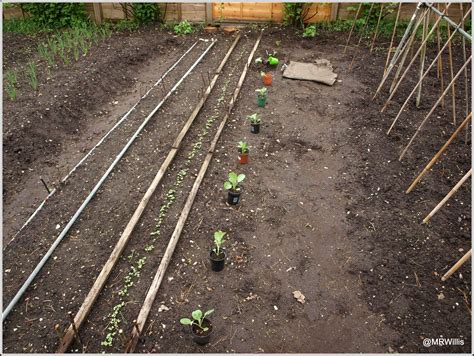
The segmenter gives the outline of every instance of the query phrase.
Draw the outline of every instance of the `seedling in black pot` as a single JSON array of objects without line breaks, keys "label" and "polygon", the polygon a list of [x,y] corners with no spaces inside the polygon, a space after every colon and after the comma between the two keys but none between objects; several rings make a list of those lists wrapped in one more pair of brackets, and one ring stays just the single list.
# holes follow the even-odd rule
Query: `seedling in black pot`
[{"label": "seedling in black pot", "polygon": [[240,174],[238,175],[234,172],[230,172],[228,177],[230,178],[224,183],[224,187],[228,192],[228,197],[227,202],[231,205],[235,205],[239,203],[240,201],[240,196],[242,192],[242,188],[238,185],[245,179],[245,174]]},{"label": "seedling in black pot", "polygon": [[184,318],[180,319],[180,323],[184,325],[190,325],[192,331],[193,337],[193,341],[200,345],[204,345],[209,343],[211,335],[213,330],[213,326],[210,320],[205,318],[214,312],[214,309],[209,310],[204,313],[199,309],[192,312],[192,316],[193,320],[188,318]]},{"label": "seedling in black pot", "polygon": [[255,134],[258,134],[260,130],[261,119],[259,115],[256,113],[253,114],[246,117],[250,121],[251,125],[251,129],[250,131]]},{"label": "seedling in black pot", "polygon": [[220,271],[225,267],[226,251],[222,247],[223,243],[225,242],[224,237],[227,233],[219,230],[214,233],[214,244],[215,246],[211,248],[210,254],[211,266],[212,270],[216,272]]}]

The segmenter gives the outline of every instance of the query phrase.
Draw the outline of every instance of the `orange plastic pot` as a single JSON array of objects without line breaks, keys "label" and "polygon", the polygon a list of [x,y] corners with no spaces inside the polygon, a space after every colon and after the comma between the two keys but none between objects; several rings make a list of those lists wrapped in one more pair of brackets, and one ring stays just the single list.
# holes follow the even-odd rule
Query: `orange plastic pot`
[{"label": "orange plastic pot", "polygon": [[272,74],[270,73],[266,73],[266,74],[262,76],[263,84],[266,86],[270,86],[272,83]]}]

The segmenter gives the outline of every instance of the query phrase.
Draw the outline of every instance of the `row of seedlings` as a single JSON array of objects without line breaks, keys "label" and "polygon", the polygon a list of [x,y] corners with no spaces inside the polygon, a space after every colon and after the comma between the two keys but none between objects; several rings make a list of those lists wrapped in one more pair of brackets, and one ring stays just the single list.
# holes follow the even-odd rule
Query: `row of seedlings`
[{"label": "row of seedlings", "polygon": [[[181,324],[191,327],[193,341],[199,345],[206,345],[210,340],[211,335],[213,331],[213,325],[208,317],[214,312],[214,308],[204,312],[198,308],[191,313],[191,318],[183,318],[179,320]],[[211,270],[215,272],[223,271],[227,257],[226,250],[223,246],[225,239],[226,232],[219,230],[214,232],[214,244],[210,249],[209,255]],[[231,171],[228,175],[228,180],[224,182],[224,187],[227,191],[227,203],[230,205],[236,205],[240,203],[240,197],[243,191],[241,184],[245,178],[245,174]],[[273,79],[271,72],[259,71],[264,87],[255,90],[257,94],[257,103],[258,107],[265,107],[268,96],[268,86],[271,86]],[[240,140],[237,145],[239,155],[238,160],[239,164],[248,164],[249,158],[249,146],[247,142]],[[246,116],[250,123],[250,132],[257,135],[260,131],[261,117],[256,113]],[[264,60],[260,57],[255,60],[256,65],[260,68],[264,66],[277,66],[279,62],[274,53],[269,55],[267,60]]]}]

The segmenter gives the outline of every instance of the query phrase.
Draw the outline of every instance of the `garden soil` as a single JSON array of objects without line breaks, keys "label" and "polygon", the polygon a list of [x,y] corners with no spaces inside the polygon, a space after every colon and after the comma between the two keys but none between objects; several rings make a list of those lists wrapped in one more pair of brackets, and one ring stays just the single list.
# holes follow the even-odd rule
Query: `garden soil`
[{"label": "garden soil", "polygon": [[[141,352],[311,352],[469,352],[471,348],[471,264],[469,260],[447,283],[439,279],[470,247],[471,223],[471,184],[467,182],[426,226],[420,221],[471,167],[471,142],[460,136],[410,195],[404,193],[408,185],[454,130],[448,99],[444,110],[438,109],[402,162],[397,157],[440,92],[435,72],[426,79],[421,107],[410,106],[389,137],[384,133],[417,79],[410,75],[386,113],[379,113],[387,93],[371,101],[383,73],[388,39],[379,39],[373,54],[365,47],[343,49],[347,33],[320,33],[313,39],[299,39],[292,30],[272,27],[266,29],[255,58],[276,49],[280,64],[328,59],[339,77],[333,87],[282,78],[280,68],[273,68],[273,81],[265,109],[257,107],[255,89],[262,86],[258,67],[252,65],[199,191],[136,351]],[[87,151],[139,95],[135,91],[141,80],[150,83],[150,67],[160,73],[197,38],[177,37],[148,28],[138,33],[115,35],[109,45],[117,51],[93,52],[83,60],[102,63],[103,69],[120,63],[117,52],[135,59],[139,64],[122,65],[125,78],[97,70],[96,82],[114,80],[114,84],[101,86],[104,98],[95,98],[95,85],[82,79],[85,66],[60,70],[56,85],[84,88],[67,97],[83,97],[68,103],[69,110],[104,114],[83,121],[54,117],[45,132],[58,134],[52,145],[38,141],[28,155],[10,153],[16,146],[27,147],[43,128],[37,120],[25,121],[28,116],[61,109],[61,104],[28,94],[23,105],[4,101],[4,232],[13,233],[41,195],[33,183],[40,174],[56,182],[80,157],[77,146]],[[161,125],[172,125],[165,131],[156,123],[141,139],[151,147],[132,150],[112,181],[100,193],[72,233],[4,325],[4,352],[53,352],[58,342],[52,326],[67,324],[67,310],[75,312],[168,150],[166,136],[174,137],[194,104],[201,79],[197,71],[179,93],[189,104],[173,99],[163,112]],[[78,204],[81,188],[93,184],[108,161],[109,145],[120,145],[128,130],[117,134],[117,142],[106,144],[86,169],[80,170],[52,201],[43,214],[4,253],[4,306],[55,235],[56,223],[64,224],[63,210]],[[209,345],[194,345],[189,328],[180,325],[179,318],[189,317],[194,309],[216,309],[210,317],[215,328]],[[88,341],[87,336],[104,335],[110,305],[101,301],[81,334],[89,352],[112,351]],[[178,157],[133,238],[149,234],[167,189],[186,158]],[[152,264],[158,264],[193,180],[194,173],[187,178],[170,213]],[[228,260],[223,272],[211,272],[208,257],[214,230],[226,231]],[[223,184],[230,170],[246,174],[240,206],[228,206]],[[201,73],[216,67],[234,38],[220,35],[220,45],[204,64]],[[423,346],[423,338],[462,338],[464,346]],[[250,146],[249,164],[238,165],[237,141],[246,140]],[[246,116],[255,112],[263,118],[259,135],[251,134]],[[155,272],[151,269],[141,275],[139,290],[145,291]],[[458,123],[464,116],[463,87],[458,85]],[[124,315],[121,326],[127,336],[132,329],[133,313]],[[135,311],[142,302],[141,293],[129,301]],[[112,350],[123,350],[124,340],[117,339]],[[193,132],[183,149],[186,153],[196,136]],[[123,104],[119,109],[110,102],[110,97]],[[352,71],[347,70],[354,54],[356,58]],[[460,68],[459,56],[455,56],[455,68]],[[245,32],[252,42],[257,34]],[[434,48],[430,48],[428,58],[434,58]],[[152,144],[156,135],[164,142]],[[200,161],[195,161],[192,172],[199,168]],[[63,171],[53,173],[60,162]],[[304,303],[293,294],[304,295]],[[211,111],[205,111],[199,125]],[[40,244],[37,251],[31,239]]]}]

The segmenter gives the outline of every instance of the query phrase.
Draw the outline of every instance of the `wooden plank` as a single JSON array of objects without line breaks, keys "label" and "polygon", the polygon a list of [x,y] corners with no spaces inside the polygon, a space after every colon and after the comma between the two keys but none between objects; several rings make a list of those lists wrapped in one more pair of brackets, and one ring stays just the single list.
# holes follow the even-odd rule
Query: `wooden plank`
[{"label": "wooden plank", "polygon": [[103,16],[102,12],[102,8],[101,3],[93,3],[93,7],[94,17],[95,23],[99,25],[102,23]]},{"label": "wooden plank", "polygon": [[206,18],[206,24],[210,24],[211,25],[214,23],[213,18],[212,4],[208,2],[205,4]]},{"label": "wooden plank", "polygon": [[336,21],[338,18],[339,3],[332,3],[331,8],[331,16],[330,20],[332,21]]},{"label": "wooden plank", "polygon": [[[154,278],[152,284],[149,289],[144,302],[137,318],[137,327],[133,328],[130,341],[126,348],[126,352],[130,353],[134,351],[139,340],[139,336],[143,330],[149,314],[168,266],[180,237],[188,216],[191,209],[200,186],[213,155],[213,151],[230,113],[227,113],[214,137],[209,150],[189,194],[176,226],[171,237],[164,255],[161,261]],[[250,54],[246,65],[242,73],[230,104],[229,112],[231,111],[246,75],[249,66],[262,37],[264,31],[262,31],[253,48]]]},{"label": "wooden plank", "polygon": [[[117,262],[130,238],[133,231],[156,188],[161,181],[167,169],[173,160],[189,128],[199,112],[208,96],[215,84],[215,80],[209,84],[206,94],[199,102],[188,119],[178,136],[179,140],[175,140],[174,144],[165,160],[158,171],[155,177],[131,218],[108,259],[85,299],[74,319],[76,327],[80,329],[107,280],[113,268]],[[63,337],[57,350],[57,353],[65,353],[70,346],[74,338],[74,334],[73,325],[71,324]],[[228,51],[229,56],[225,56],[219,68],[222,68],[230,55]],[[232,51],[240,37],[240,34],[233,43],[235,44],[231,47]],[[215,75],[220,75],[220,72]]]}]

